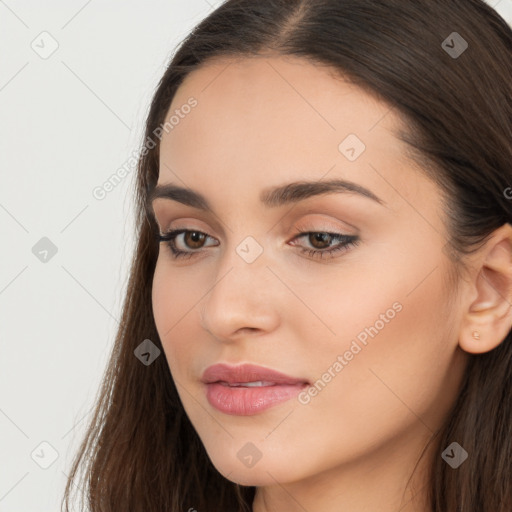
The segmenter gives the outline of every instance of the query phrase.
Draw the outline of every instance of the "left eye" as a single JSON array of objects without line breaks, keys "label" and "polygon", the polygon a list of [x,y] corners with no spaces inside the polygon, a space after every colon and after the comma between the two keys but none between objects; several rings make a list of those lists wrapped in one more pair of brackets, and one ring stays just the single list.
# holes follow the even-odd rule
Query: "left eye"
[{"label": "left eye", "polygon": [[[348,235],[336,233],[309,231],[311,232],[300,232],[294,237],[293,241],[306,237],[308,241],[314,249],[302,247],[301,252],[313,257],[323,258],[325,254],[331,255],[336,252],[341,251],[345,251],[359,243],[358,237],[354,235]],[[172,255],[175,259],[188,257],[189,258],[199,251],[204,245],[204,241],[208,238],[214,239],[203,232],[194,230],[179,229],[172,230],[164,234],[159,234],[158,239],[161,242],[165,242],[170,249]],[[183,235],[182,244],[186,247],[183,249],[178,248],[176,241],[179,235]],[[338,243],[332,247],[331,245],[334,240]],[[215,246],[219,244],[211,244]]]},{"label": "left eye", "polygon": [[[354,235],[347,235],[339,233],[334,233],[318,231],[300,232],[294,239],[294,240],[306,237],[308,241],[313,247],[313,249],[307,248],[301,248],[301,252],[313,257],[322,258],[327,254],[331,257],[335,253],[339,251],[347,251],[351,247],[356,246],[359,242],[359,238]],[[329,247],[333,241],[338,241],[336,245]],[[325,249],[326,246],[330,248]]]}]

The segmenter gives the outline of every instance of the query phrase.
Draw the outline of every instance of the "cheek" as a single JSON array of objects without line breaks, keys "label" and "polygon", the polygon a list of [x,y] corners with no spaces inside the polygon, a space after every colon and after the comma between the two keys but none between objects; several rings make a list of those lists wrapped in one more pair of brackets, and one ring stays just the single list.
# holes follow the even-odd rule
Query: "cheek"
[{"label": "cheek", "polygon": [[[199,302],[204,291],[199,290],[192,274],[184,272],[182,273],[170,267],[160,256],[156,266],[153,280],[152,295],[153,312],[158,333],[173,375],[177,369],[175,362],[186,365],[191,357],[187,348],[193,345],[187,342],[183,331],[185,327],[190,328],[191,322],[190,318],[195,312],[193,306]],[[194,333],[187,332],[189,337]]]},{"label": "cheek", "polygon": [[317,330],[317,336],[305,320],[299,326],[314,343],[309,345],[306,356],[311,363],[311,372],[315,377],[317,393],[305,407],[311,409],[305,419],[313,430],[315,418],[322,417],[326,435],[333,435],[333,445],[348,449],[335,442],[341,429],[350,439],[359,441],[361,449],[397,435],[419,421],[425,434],[434,429],[448,402],[447,398],[456,394],[459,375],[451,371],[457,339],[448,339],[451,325],[450,305],[442,282],[446,271],[438,253],[426,254],[422,264],[405,258],[412,258],[411,251],[403,256],[394,254],[392,259],[382,258],[380,262],[368,267],[368,271],[346,276],[343,280],[332,281],[322,288],[323,292],[307,293],[308,303],[335,334],[329,333],[326,327],[321,327],[322,336],[318,335],[318,322],[314,322]]}]

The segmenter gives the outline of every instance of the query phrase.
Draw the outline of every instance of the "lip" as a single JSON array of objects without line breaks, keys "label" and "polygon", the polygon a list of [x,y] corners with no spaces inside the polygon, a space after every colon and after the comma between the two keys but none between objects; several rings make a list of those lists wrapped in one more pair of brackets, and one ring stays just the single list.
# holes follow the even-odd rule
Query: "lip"
[{"label": "lip", "polygon": [[[231,366],[227,364],[216,364],[207,368],[203,374],[201,379],[205,386],[207,399],[211,406],[226,414],[244,416],[256,414],[290,399],[294,397],[311,384],[305,379],[292,377],[275,370],[251,364],[244,364],[236,366]],[[262,382],[261,386],[246,387],[242,384],[252,382]]]}]

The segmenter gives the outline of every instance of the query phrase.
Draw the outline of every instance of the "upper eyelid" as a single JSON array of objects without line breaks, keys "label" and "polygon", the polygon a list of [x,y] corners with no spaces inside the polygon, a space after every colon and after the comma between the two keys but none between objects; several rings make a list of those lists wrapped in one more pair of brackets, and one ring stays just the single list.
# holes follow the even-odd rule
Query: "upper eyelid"
[{"label": "upper eyelid", "polygon": [[[346,233],[342,230],[341,231],[335,228],[328,228],[322,229],[323,228],[316,229],[312,229],[308,228],[304,229],[300,228],[295,228],[293,232],[295,235],[313,233],[327,233],[339,235],[343,235],[352,236],[352,234]],[[210,234],[201,228],[202,229],[180,227],[176,227],[165,230],[159,229],[161,235],[173,234],[179,231],[178,235],[187,232],[199,232],[211,238],[217,238]]]},{"label": "upper eyelid", "polygon": [[[359,230],[355,225],[348,222],[346,220],[342,221],[338,219],[338,222],[343,222],[344,226],[339,226],[335,227],[332,223],[324,219],[301,219],[292,225],[301,224],[299,225],[308,224],[312,227],[300,228],[300,232],[327,232],[336,234],[359,235]],[[155,215],[154,218],[157,227],[161,233],[171,232],[180,230],[193,231],[198,231],[211,236],[205,229],[198,227],[190,227],[190,223],[187,227],[186,223],[190,222],[191,223],[196,222],[193,220],[177,221],[182,224],[165,230],[161,229],[162,224],[166,224],[165,222],[161,223]],[[308,212],[308,213],[319,216],[324,214],[313,212]],[[299,228],[295,228],[294,231],[299,233]],[[221,228],[221,234],[224,234],[224,230]],[[317,227],[319,223],[321,227]]]},{"label": "upper eyelid", "polygon": [[[315,229],[310,231],[322,232],[326,232],[330,229],[335,233],[344,234],[348,231],[354,235],[359,234],[359,228],[354,224],[345,219],[338,218],[337,207],[333,206],[321,207],[304,207],[298,203],[293,206],[298,208],[298,213],[296,208],[296,215],[309,217],[309,215],[331,217],[335,222],[341,222],[344,226],[335,227],[327,229]],[[226,234],[225,228],[229,231],[233,231],[221,219],[210,210],[208,210],[208,218],[206,222],[214,226],[214,230],[223,235]],[[154,203],[151,204],[151,217],[159,227],[163,224],[158,220],[160,215],[162,220],[166,220],[168,213],[167,207],[169,203],[173,203],[175,201],[164,200],[156,198],[162,200],[162,212],[157,215],[157,209],[154,208]],[[189,220],[183,220],[180,222],[194,222],[197,218],[195,213],[191,213]],[[326,222],[325,220],[308,220],[306,222],[321,223]],[[288,212],[280,219],[287,224]],[[325,194],[328,196],[337,194],[332,192]],[[181,229],[179,225],[177,228],[171,228],[167,230]],[[294,219],[289,225],[297,223]],[[301,217],[299,224],[305,221]],[[308,198],[304,199],[305,202],[312,198]],[[183,217],[189,217],[186,213]],[[187,226],[182,229],[189,229]],[[206,232],[201,229],[196,230]],[[172,220],[176,221],[176,218]]]}]

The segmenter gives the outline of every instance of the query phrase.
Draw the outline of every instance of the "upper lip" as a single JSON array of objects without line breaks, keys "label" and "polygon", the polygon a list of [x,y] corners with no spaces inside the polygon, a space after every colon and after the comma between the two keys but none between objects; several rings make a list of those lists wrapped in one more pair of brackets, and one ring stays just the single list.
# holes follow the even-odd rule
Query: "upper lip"
[{"label": "upper lip", "polygon": [[202,376],[202,382],[207,384],[217,382],[225,382],[229,384],[253,382],[261,381],[270,382],[277,384],[309,384],[309,382],[305,379],[291,377],[275,370],[252,364],[245,364],[234,366],[222,363],[209,366],[204,372]]}]

